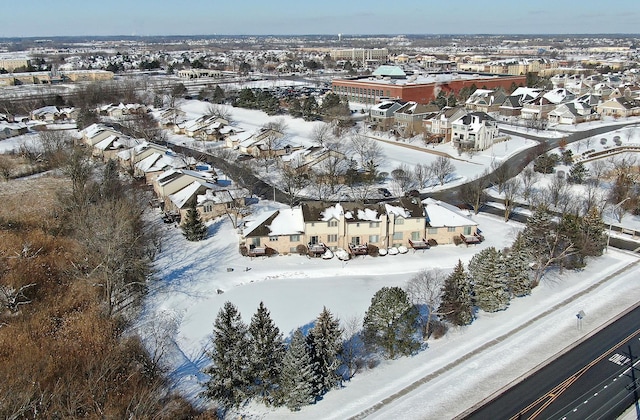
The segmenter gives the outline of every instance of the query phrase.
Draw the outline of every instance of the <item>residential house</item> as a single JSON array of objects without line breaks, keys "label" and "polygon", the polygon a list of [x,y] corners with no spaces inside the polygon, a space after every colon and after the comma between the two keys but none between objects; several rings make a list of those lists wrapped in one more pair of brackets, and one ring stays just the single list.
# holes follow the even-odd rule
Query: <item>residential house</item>
[{"label": "residential house", "polygon": [[39,108],[30,112],[30,119],[36,121],[54,122],[60,118],[60,110],[55,106],[44,106],[46,107]]},{"label": "residential house", "polygon": [[154,191],[160,200],[164,201],[166,208],[173,206],[169,196],[177,192],[196,181],[202,184],[213,185],[217,180],[217,176],[211,172],[204,172],[182,169],[170,169],[159,175],[153,182]]},{"label": "residential house", "polygon": [[341,248],[346,250],[358,248],[362,250],[369,244],[382,248],[386,248],[388,243],[387,232],[387,216],[382,206],[378,204],[338,203],[334,204],[322,202],[304,202],[301,207],[304,219],[304,229],[309,245],[323,244],[328,248],[334,250]]},{"label": "residential house", "polygon": [[547,92],[529,101],[523,102],[523,106],[520,114],[523,119],[537,120],[546,119],[549,112],[556,108],[556,106],[562,103],[568,102],[575,99],[575,95],[563,88],[559,88]]},{"label": "residential house", "polygon": [[611,116],[616,118],[623,117],[627,117],[640,115],[640,101],[629,99],[625,97],[621,97],[617,98],[613,98],[603,102],[596,107],[597,112],[603,117]]},{"label": "residential house", "polygon": [[507,97],[504,91],[501,89],[490,90],[486,89],[478,89],[472,93],[465,103],[465,108],[471,111],[486,112],[484,113],[498,112],[501,106]]},{"label": "residential house", "polygon": [[148,108],[142,104],[125,104],[121,103],[116,105],[112,104],[104,105],[97,110],[100,115],[106,116],[117,119],[124,118],[130,115],[143,114],[148,112]]},{"label": "residential house", "polygon": [[479,234],[477,227],[477,223],[467,216],[458,208],[449,204],[430,198],[428,198],[422,201],[425,207],[426,219],[426,236],[428,241],[437,244],[448,244],[457,243],[462,237],[477,238]]},{"label": "residential house", "polygon": [[402,107],[402,103],[397,101],[384,101],[372,107],[369,112],[369,116],[372,128],[379,130],[385,131],[390,129],[394,122],[394,112]]},{"label": "residential house", "polygon": [[187,213],[192,204],[196,204],[196,210],[199,214],[203,222],[211,220],[226,214],[232,214],[236,215],[237,210],[244,206],[244,200],[248,193],[245,189],[231,189],[223,187],[213,183],[198,181],[193,181],[192,183],[169,196],[171,202],[171,206],[165,207],[165,211],[174,212],[179,212],[181,223],[185,222]]},{"label": "residential house", "polygon": [[0,121],[0,139],[4,139],[28,133],[28,128],[26,124],[22,123],[8,122]]},{"label": "residential house", "polygon": [[394,130],[400,135],[404,137],[410,137],[424,132],[423,120],[435,116],[439,110],[436,105],[425,105],[410,101],[405,104],[393,113],[394,121]]},{"label": "residential house", "polygon": [[511,117],[520,115],[523,107],[523,104],[532,100],[541,95],[542,91],[541,89],[537,89],[524,87],[519,87],[505,99],[498,109],[500,114],[502,115]]},{"label": "residential house", "polygon": [[507,136],[499,133],[499,130],[495,120],[487,114],[483,112],[473,112],[459,118],[451,123],[452,140],[455,146],[462,149],[484,150],[492,146],[494,143],[506,140]]},{"label": "residential house", "polygon": [[445,107],[435,115],[424,120],[425,130],[433,142],[449,142],[452,138],[452,122],[467,114],[469,112],[463,107]]},{"label": "residential house", "polygon": [[180,156],[170,150],[165,150],[163,154],[161,151],[154,151],[158,149],[148,148],[144,152],[153,152],[134,164],[134,177],[144,177],[147,185],[153,185],[154,180],[161,174],[170,169],[188,169],[194,166],[196,162],[194,158],[190,157]]},{"label": "residential house", "polygon": [[92,147],[96,144],[112,136],[117,137],[123,136],[122,133],[110,127],[97,123],[91,125],[80,131],[82,137],[82,141],[86,144]]},{"label": "residential house", "polygon": [[298,245],[305,245],[305,226],[302,209],[299,207],[295,207],[266,212],[247,219],[242,232],[242,238],[241,247],[246,247],[248,255],[252,256],[268,254],[267,248],[273,252],[281,254],[296,253]]},{"label": "residential house", "polygon": [[572,125],[587,121],[591,121],[599,118],[599,116],[596,112],[594,107],[587,102],[576,100],[571,102],[560,104],[548,114],[549,123]]},{"label": "residential house", "polygon": [[408,248],[413,244],[425,240],[426,215],[423,206],[418,197],[403,197],[395,201],[384,203],[384,210],[387,216],[388,223],[386,236],[387,242],[385,248],[404,246]]}]

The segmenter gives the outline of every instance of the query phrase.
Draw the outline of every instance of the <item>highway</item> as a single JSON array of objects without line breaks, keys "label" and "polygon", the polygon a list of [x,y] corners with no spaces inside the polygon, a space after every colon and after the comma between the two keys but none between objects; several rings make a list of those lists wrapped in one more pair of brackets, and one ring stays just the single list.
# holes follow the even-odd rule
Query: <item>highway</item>
[{"label": "highway", "polygon": [[640,362],[640,304],[632,310],[608,326],[522,381],[497,396],[489,402],[462,418],[466,420],[485,419],[560,419],[564,420],[615,419],[638,399],[640,373],[637,366]]}]

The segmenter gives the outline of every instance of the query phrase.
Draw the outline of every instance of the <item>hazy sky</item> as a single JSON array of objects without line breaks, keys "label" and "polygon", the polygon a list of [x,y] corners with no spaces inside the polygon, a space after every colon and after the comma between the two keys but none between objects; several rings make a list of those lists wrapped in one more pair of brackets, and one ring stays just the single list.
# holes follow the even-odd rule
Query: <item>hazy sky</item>
[{"label": "hazy sky", "polygon": [[4,7],[0,16],[0,37],[13,37],[79,35],[164,35],[323,34],[458,34],[490,33],[499,34],[594,33],[640,33],[640,0],[539,0],[535,1],[515,0],[371,0],[367,1],[351,0],[241,0],[237,1],[201,0],[31,0],[24,3],[15,2],[13,7]]}]

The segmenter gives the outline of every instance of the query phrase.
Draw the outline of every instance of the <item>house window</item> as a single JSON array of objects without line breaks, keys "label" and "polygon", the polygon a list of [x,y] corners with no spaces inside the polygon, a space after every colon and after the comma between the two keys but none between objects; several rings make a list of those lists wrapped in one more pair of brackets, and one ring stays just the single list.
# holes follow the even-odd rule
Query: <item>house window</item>
[{"label": "house window", "polygon": [[416,232],[411,232],[411,237],[412,241],[419,241],[421,238],[420,232],[418,231],[414,231]]},{"label": "house window", "polygon": [[447,230],[449,232],[454,232],[456,231],[456,227],[448,227]]},{"label": "house window", "polygon": [[300,235],[290,235],[290,242],[299,242],[300,240]]},{"label": "house window", "polygon": [[272,242],[278,241],[278,237],[276,236],[271,236],[270,238],[269,236],[269,241]]},{"label": "house window", "polygon": [[260,245],[260,239],[258,238],[252,238],[251,242],[251,246],[252,245],[256,247],[259,247]]},{"label": "house window", "polygon": [[327,238],[328,238],[328,242],[337,242],[338,240],[338,235],[334,234],[329,234]]},{"label": "house window", "polygon": [[380,226],[380,222],[370,222],[369,225],[370,228],[379,228]]},{"label": "house window", "polygon": [[310,244],[318,244],[319,242],[318,236],[311,236],[310,239]]},{"label": "house window", "polygon": [[394,222],[394,224],[399,225],[403,225],[405,220],[401,217],[397,217]]},{"label": "house window", "polygon": [[379,235],[371,235],[370,234],[368,243],[375,243],[379,242]]},{"label": "house window", "polygon": [[464,229],[464,233],[462,234],[467,235],[471,235],[471,226],[465,226]]},{"label": "house window", "polygon": [[356,227],[360,227],[360,223],[358,223],[360,222],[356,223]]},{"label": "house window", "polygon": [[393,240],[402,240],[403,238],[403,233],[401,232],[395,232],[393,235]]},{"label": "house window", "polygon": [[433,227],[429,227],[427,230],[428,235],[429,234],[433,234],[433,235],[438,233],[438,229]]},{"label": "house window", "polygon": [[337,227],[338,225],[338,221],[334,219],[328,222],[328,227]]},{"label": "house window", "polygon": [[351,242],[351,244],[356,245],[360,245],[360,237],[352,237]]},{"label": "house window", "polygon": [[213,206],[211,205],[205,205],[203,209],[205,213],[207,213],[212,212],[213,208]]}]

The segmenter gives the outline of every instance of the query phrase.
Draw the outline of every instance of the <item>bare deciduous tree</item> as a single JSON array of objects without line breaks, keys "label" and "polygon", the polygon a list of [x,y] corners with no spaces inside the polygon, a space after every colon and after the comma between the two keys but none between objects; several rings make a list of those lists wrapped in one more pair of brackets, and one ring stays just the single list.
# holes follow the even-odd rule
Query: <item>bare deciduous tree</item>
[{"label": "bare deciduous tree", "polygon": [[436,311],[440,307],[442,292],[442,288],[447,274],[437,269],[429,271],[423,270],[414,275],[408,282],[406,288],[407,295],[413,304],[420,308],[421,317],[424,324],[424,337],[429,337],[430,333],[431,320],[435,316],[442,315]]},{"label": "bare deciduous tree", "polygon": [[460,188],[458,193],[461,200],[466,203],[472,206],[475,214],[478,214],[480,209],[487,201],[488,197],[485,190],[488,186],[488,182],[487,177],[488,173],[486,170],[485,172],[472,181],[462,185]]},{"label": "bare deciduous tree", "polygon": [[418,188],[422,189],[426,188],[431,181],[433,175],[431,171],[432,168],[428,165],[419,163],[415,165],[413,173],[414,178],[418,186]]},{"label": "bare deciduous tree", "polygon": [[516,200],[521,191],[521,184],[518,178],[511,178],[505,182],[503,187],[504,205],[504,219],[506,223],[509,219],[513,210],[517,204]]},{"label": "bare deciduous tree", "polygon": [[312,140],[316,142],[320,146],[324,147],[326,143],[333,141],[332,127],[328,124],[323,122],[317,122],[314,126],[312,130],[311,135]]},{"label": "bare deciduous tree", "polygon": [[593,177],[598,183],[598,184],[602,182],[606,173],[610,170],[609,164],[606,160],[602,159],[597,159],[591,162],[589,171],[593,176]]},{"label": "bare deciduous tree", "polygon": [[532,207],[534,195],[534,187],[538,181],[540,177],[539,173],[534,171],[531,167],[527,167],[521,172],[520,177],[522,184],[522,194],[528,205]]},{"label": "bare deciduous tree", "polygon": [[440,185],[444,185],[448,178],[455,173],[455,167],[452,162],[450,158],[445,156],[438,156],[435,161],[430,164],[431,171],[438,180]]},{"label": "bare deciduous tree", "polygon": [[340,354],[340,358],[346,369],[345,379],[351,379],[364,367],[366,353],[361,334],[362,319],[354,315],[341,321],[343,345]]},{"label": "bare deciduous tree", "polygon": [[401,196],[405,192],[409,191],[414,187],[415,183],[414,179],[411,175],[411,171],[409,167],[405,164],[401,164],[401,165],[392,170],[390,175],[392,179],[392,187],[396,196]]}]

